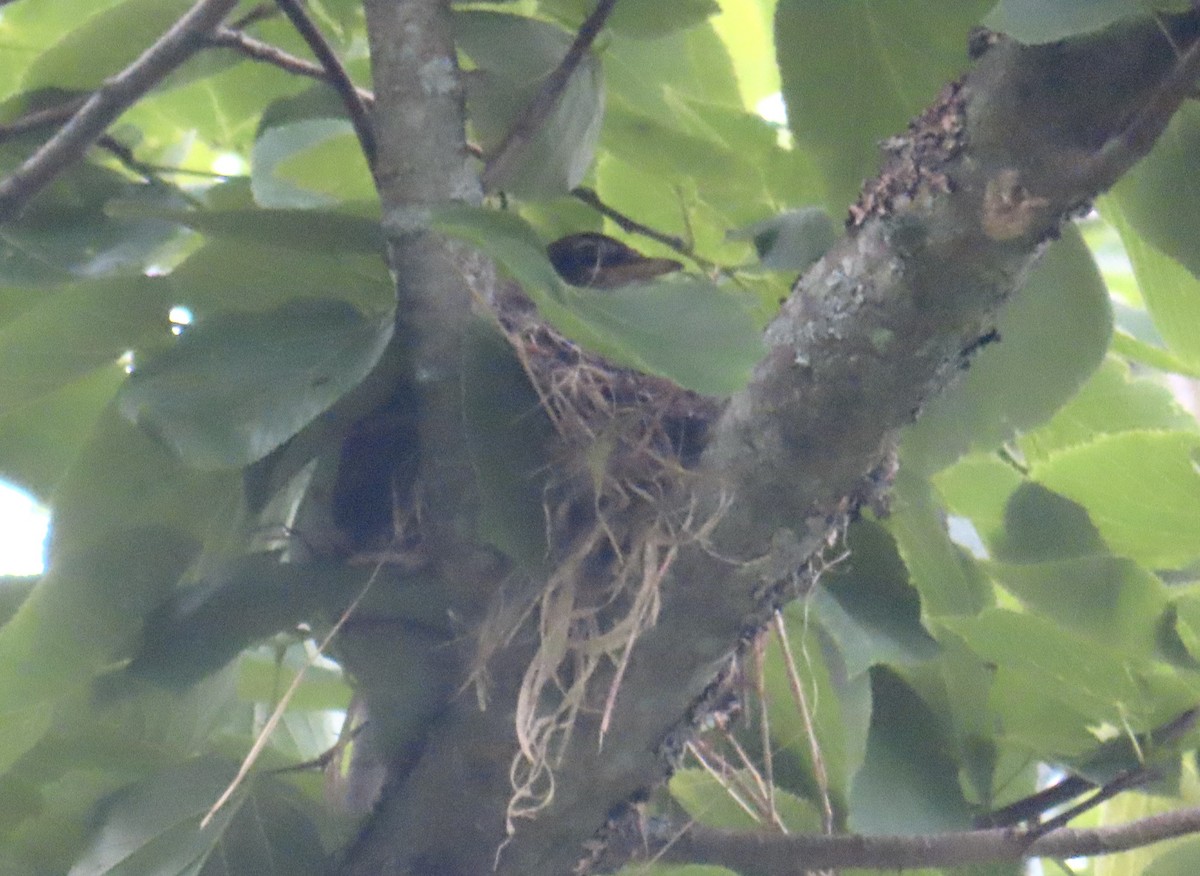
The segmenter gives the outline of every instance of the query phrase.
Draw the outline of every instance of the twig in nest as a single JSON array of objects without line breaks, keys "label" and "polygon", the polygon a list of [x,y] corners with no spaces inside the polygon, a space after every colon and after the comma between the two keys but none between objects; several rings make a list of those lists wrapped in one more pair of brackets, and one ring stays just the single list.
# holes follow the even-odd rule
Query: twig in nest
[{"label": "twig in nest", "polygon": [[598,0],[595,8],[581,26],[575,39],[560,63],[543,82],[542,86],[517,117],[504,139],[486,164],[481,179],[485,190],[493,190],[495,183],[521,155],[529,142],[555,109],[572,75],[599,33],[617,0]]},{"label": "twig in nest", "polygon": [[0,223],[17,217],[32,198],[68,167],[80,159],[116,118],[205,45],[205,38],[237,4],[239,0],[200,0],[142,55],[122,71],[109,79],[86,100],[63,127],[29,158],[0,183]]},{"label": "twig in nest", "polygon": [[327,41],[298,0],[276,0],[279,7],[305,41],[328,75],[328,81],[342,99],[369,167],[374,167],[376,158],[376,146],[374,129],[366,107],[347,71]]}]

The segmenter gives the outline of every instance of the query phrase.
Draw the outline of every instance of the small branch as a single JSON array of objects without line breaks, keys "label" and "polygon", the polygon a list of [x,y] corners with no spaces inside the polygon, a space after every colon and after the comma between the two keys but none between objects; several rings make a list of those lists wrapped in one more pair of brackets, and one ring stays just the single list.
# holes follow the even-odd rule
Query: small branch
[{"label": "small branch", "polygon": [[305,41],[327,74],[327,80],[340,96],[344,105],[369,166],[373,168],[376,162],[376,142],[374,128],[367,109],[347,71],[334,51],[298,0],[276,0],[279,7]]},{"label": "small branch", "polygon": [[[109,135],[104,135],[96,142],[98,147],[108,152],[129,171],[141,177],[146,181],[166,185],[161,177],[165,175],[178,175],[217,180],[226,180],[232,178],[231,175],[204,170],[199,170],[155,164],[137,159],[130,148]],[[186,193],[180,192],[185,197],[189,197]]]},{"label": "small branch", "polygon": [[1064,858],[1113,854],[1200,831],[1200,806],[1144,818],[1120,825],[1086,829],[1057,829],[1031,842],[1028,830],[1004,828],[916,836],[806,835],[726,831],[694,824],[682,831],[678,825],[654,826],[654,837],[639,837],[630,852],[636,857],[678,863],[701,863],[727,867],[749,876],[795,876],[821,868],[851,868],[889,870],[964,866],[974,864],[1017,862],[1031,857]]},{"label": "small branch", "polygon": [[29,112],[8,123],[0,125],[0,143],[13,139],[23,134],[62,124],[75,115],[84,104],[88,98],[79,97],[57,105]]},{"label": "small branch", "polygon": [[598,0],[595,8],[581,26],[575,39],[560,63],[548,76],[537,93],[523,109],[501,144],[486,164],[481,179],[485,190],[494,190],[495,181],[502,176],[520,156],[529,142],[555,109],[572,75],[599,33],[617,0]]},{"label": "small branch", "polygon": [[128,67],[107,81],[88,98],[68,122],[27,160],[0,183],[0,223],[15,219],[34,196],[70,165],[79,160],[116,118],[204,46],[204,38],[237,4],[239,0],[200,0],[145,52]]},{"label": "small branch", "polygon": [[682,238],[661,232],[640,223],[603,202],[594,190],[586,187],[577,187],[571,191],[571,195],[611,220],[626,233],[632,233],[654,240],[691,259],[695,259],[693,252]]},{"label": "small branch", "polygon": [[[230,27],[219,27],[209,36],[208,41],[211,46],[230,49],[239,53],[251,60],[275,66],[290,74],[308,77],[332,84],[331,78],[326,69],[319,64],[300,58],[273,45],[250,36],[244,32]],[[374,103],[374,95],[370,90],[356,86],[355,91],[360,101],[369,108]]]},{"label": "small branch", "polygon": [[1123,129],[1114,136],[1088,161],[1081,166],[1080,173],[1090,186],[1098,190],[1109,188],[1134,164],[1148,153],[1183,102],[1195,95],[1197,80],[1200,76],[1200,38],[1197,38],[1179,58],[1173,70]]},{"label": "small branch", "polygon": [[241,17],[231,22],[230,26],[235,29],[241,30],[259,21],[271,18],[278,14],[279,10],[272,2],[263,2],[254,7]]}]

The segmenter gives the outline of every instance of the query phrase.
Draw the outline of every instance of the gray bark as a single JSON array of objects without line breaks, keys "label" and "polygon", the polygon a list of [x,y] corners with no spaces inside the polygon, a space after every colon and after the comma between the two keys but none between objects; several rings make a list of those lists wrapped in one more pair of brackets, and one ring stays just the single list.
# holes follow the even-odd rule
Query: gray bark
[{"label": "gray bark", "polygon": [[[689,714],[740,641],[796,590],[798,574],[860,503],[886,488],[888,456],[897,434],[960,369],[1061,223],[1127,170],[1152,144],[1196,78],[1196,47],[1181,56],[1155,24],[1136,24],[1065,44],[1028,48],[1002,41],[988,50],[961,84],[947,89],[910,129],[889,144],[889,160],[856,208],[853,228],[802,278],[767,333],[768,353],[716,424],[693,491],[702,517],[732,500],[708,542],[683,547],[664,585],[660,620],[636,644],[601,749],[598,714],[582,714],[556,777],[551,804],[506,840],[504,814],[509,797],[516,690],[531,652],[527,636],[492,657],[491,707],[481,712],[472,696],[455,696],[441,713],[415,763],[394,772],[375,815],[347,857],[344,871],[362,876],[389,874],[568,874],[613,810],[665,778]],[[468,540],[476,494],[456,408],[461,342],[472,304],[461,250],[426,231],[424,208],[446,200],[476,201],[479,192],[463,150],[461,100],[444,7],[438,0],[368,1],[376,84],[380,181],[400,296],[400,325],[419,381],[424,505],[437,575],[467,619],[493,596],[505,569],[494,554]],[[1172,23],[1177,44],[1193,45],[1198,16],[1185,16]],[[601,701],[608,678],[596,679]]]}]

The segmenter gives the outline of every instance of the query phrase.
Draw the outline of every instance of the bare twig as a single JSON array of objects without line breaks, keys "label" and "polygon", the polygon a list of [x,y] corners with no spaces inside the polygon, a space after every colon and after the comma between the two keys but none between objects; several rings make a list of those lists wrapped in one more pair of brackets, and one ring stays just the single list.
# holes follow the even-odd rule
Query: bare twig
[{"label": "bare twig", "polygon": [[230,26],[235,29],[243,29],[259,21],[271,18],[278,14],[279,10],[272,2],[262,2],[248,11],[247,13],[231,22]]},{"label": "bare twig", "polygon": [[1135,163],[1146,155],[1167,126],[1181,104],[1195,94],[1197,80],[1200,76],[1200,39],[1196,39],[1180,57],[1172,71],[1122,130],[1115,135],[1088,161],[1080,166],[1079,172],[1088,185],[1099,190],[1110,187]]},{"label": "bare twig", "polygon": [[[108,135],[104,135],[96,142],[98,147],[108,152],[128,170],[138,175],[148,182],[167,184],[160,177],[170,175],[195,177],[216,180],[226,180],[231,178],[231,174],[223,174],[212,171],[161,165],[140,160],[134,156],[132,149]],[[179,193],[185,197],[191,197],[183,192]]]},{"label": "bare twig", "polygon": [[[230,27],[219,27],[209,36],[209,45],[231,49],[252,60],[273,65],[288,73],[332,83],[328,71],[319,64],[300,58],[269,43],[250,36],[244,32]],[[355,91],[359,99],[365,106],[370,107],[374,101],[374,95],[370,90],[356,86]]]},{"label": "bare twig", "polygon": [[0,222],[10,221],[20,214],[29,201],[67,167],[79,160],[118,116],[205,45],[204,38],[237,4],[238,0],[200,0],[140,57],[94,92],[64,126],[27,160],[0,183]]},{"label": "bare twig", "polygon": [[538,91],[517,117],[502,143],[487,162],[481,178],[485,190],[492,190],[497,179],[501,178],[522,153],[527,145],[556,107],[572,75],[599,33],[617,0],[598,0],[595,8],[581,26],[572,44],[557,67],[547,77]]},{"label": "bare twig", "polygon": [[776,611],[774,615],[774,628],[782,650],[791,692],[803,722],[822,808],[822,827],[825,834],[833,834],[834,819],[827,771],[815,727],[813,709],[810,705],[789,641],[787,628],[781,612]]},{"label": "bare twig", "polygon": [[1030,833],[1024,829],[1002,828],[914,836],[792,835],[728,831],[693,824],[681,834],[677,825],[664,826],[654,837],[640,838],[642,846],[649,845],[649,856],[658,855],[661,861],[713,864],[760,876],[794,876],[821,868],[849,868],[890,870],[964,866],[974,864],[1014,862],[1033,857],[1063,858],[1112,854],[1200,831],[1200,807],[1182,809],[1122,824],[1088,829],[1058,829],[1029,842]]},{"label": "bare twig", "polygon": [[32,111],[0,126],[0,142],[7,141],[23,134],[62,124],[72,117],[88,99],[80,96],[60,104]]},{"label": "bare twig", "polygon": [[594,190],[586,187],[577,187],[571,191],[571,195],[611,220],[626,233],[637,234],[660,243],[689,258],[694,258],[693,251],[682,238],[661,232],[640,223],[603,202]]},{"label": "bare twig", "polygon": [[298,0],[276,0],[277,4],[305,41],[327,74],[327,80],[341,98],[369,166],[373,168],[376,161],[376,142],[374,128],[367,109],[347,71],[327,41]]},{"label": "bare twig", "polygon": [[774,761],[774,748],[771,737],[765,671],[766,636],[760,633],[754,640],[752,649],[754,673],[754,689],[759,707],[760,735],[760,744],[763,754],[763,763],[767,792],[768,804],[772,812],[776,812]]},{"label": "bare twig", "polygon": [[228,802],[254,766],[288,707],[305,676],[306,672],[327,650],[329,646],[373,586],[384,566],[381,562],[375,568],[363,587],[345,609],[320,643],[318,647],[296,674],[264,725],[251,748],[243,760],[235,777],[199,823],[203,829],[224,805]]}]

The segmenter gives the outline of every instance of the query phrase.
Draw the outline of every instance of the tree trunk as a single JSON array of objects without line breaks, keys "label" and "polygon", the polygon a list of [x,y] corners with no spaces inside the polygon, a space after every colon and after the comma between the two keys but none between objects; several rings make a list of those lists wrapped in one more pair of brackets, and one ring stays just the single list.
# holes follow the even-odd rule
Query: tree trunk
[{"label": "tree trunk", "polygon": [[[671,553],[656,624],[637,638],[609,715],[604,706],[616,668],[597,671],[562,757],[553,763],[553,792],[542,809],[506,834],[519,692],[537,642],[534,622],[490,658],[487,710],[468,691],[455,696],[435,723],[419,756],[396,763],[376,812],[346,858],[343,871],[354,874],[566,874],[585,856],[584,846],[626,802],[663,781],[728,658],[778,605],[810,587],[813,561],[863,503],[876,501],[888,488],[895,435],[962,369],[1044,247],[1058,236],[1061,225],[1146,153],[1188,91],[1196,72],[1198,15],[1169,19],[1170,37],[1153,23],[1126,25],[1071,42],[1027,48],[1002,39],[987,48],[964,80],[948,85],[907,131],[888,141],[883,171],[865,187],[841,241],[801,279],[766,333],[767,351],[746,388],[727,401],[695,472],[670,497],[672,514],[717,522],[704,538],[685,542]],[[478,623],[508,571],[494,550],[468,540],[478,503],[458,410],[464,333],[479,302],[494,300],[489,270],[429,230],[428,208],[446,201],[478,202],[479,188],[464,145],[461,90],[445,5],[439,0],[370,0],[367,5],[375,81],[379,181],[400,300],[398,322],[418,376],[423,532],[435,574],[464,622]],[[450,647],[445,657],[461,685],[473,651]]]}]

